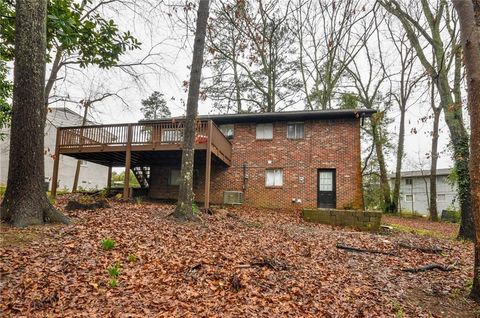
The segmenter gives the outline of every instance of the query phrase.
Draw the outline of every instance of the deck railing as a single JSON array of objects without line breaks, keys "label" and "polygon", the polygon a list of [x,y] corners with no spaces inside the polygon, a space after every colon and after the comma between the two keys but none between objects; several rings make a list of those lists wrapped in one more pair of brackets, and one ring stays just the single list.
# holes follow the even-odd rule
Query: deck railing
[{"label": "deck railing", "polygon": [[[74,149],[78,148],[85,152],[91,147],[151,146],[160,150],[162,145],[180,144],[183,142],[184,130],[184,121],[174,121],[170,122],[148,123],[119,124],[69,127],[63,127],[59,128],[59,149]],[[231,143],[212,121],[198,121],[196,124],[196,143],[205,143],[210,139],[214,148],[222,155],[229,160],[231,159]],[[209,136],[209,125],[212,125],[211,136]]]}]

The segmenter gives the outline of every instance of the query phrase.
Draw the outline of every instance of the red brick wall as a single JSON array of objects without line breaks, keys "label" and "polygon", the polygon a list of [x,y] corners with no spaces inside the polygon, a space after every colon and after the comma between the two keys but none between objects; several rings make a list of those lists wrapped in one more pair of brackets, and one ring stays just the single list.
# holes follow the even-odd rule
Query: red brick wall
[{"label": "red brick wall", "polygon": [[[329,120],[309,121],[305,122],[305,138],[297,140],[287,138],[287,122],[274,122],[273,140],[256,140],[256,123],[235,124],[232,154],[233,159],[231,167],[212,166],[211,183],[211,204],[221,204],[223,200],[223,192],[229,190],[244,191],[245,204],[266,207],[296,208],[301,207],[317,207],[317,169],[336,169],[337,209],[349,208],[358,209],[363,207],[360,160],[360,120],[346,119],[344,120]],[[178,187],[172,186],[167,186],[168,174],[168,167],[152,168],[151,197],[176,199]],[[269,188],[265,186],[265,169],[278,168],[283,169],[283,186],[279,188]],[[204,163],[198,163],[198,180],[195,192],[198,201],[203,201],[204,187]],[[243,167],[245,163],[248,177],[244,188]],[[293,198],[300,199],[302,203],[292,203]],[[304,177],[304,182],[300,182],[300,177]]]}]

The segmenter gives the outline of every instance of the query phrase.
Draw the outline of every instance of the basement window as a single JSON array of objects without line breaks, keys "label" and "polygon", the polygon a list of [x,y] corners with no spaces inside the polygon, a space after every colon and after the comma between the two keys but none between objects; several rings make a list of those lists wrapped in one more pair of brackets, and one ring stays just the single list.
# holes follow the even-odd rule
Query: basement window
[{"label": "basement window", "polygon": [[[167,182],[169,186],[178,186],[180,185],[182,181],[181,174],[181,169],[171,169],[169,174],[168,181],[169,182]],[[199,170],[194,168],[193,173],[193,185],[197,187],[200,183],[200,179]]]},{"label": "basement window", "polygon": [[304,123],[302,122],[298,123],[288,123],[287,126],[287,138],[292,139],[303,139],[304,137]]},{"label": "basement window", "polygon": [[177,169],[171,169],[170,172],[168,181],[168,185],[178,186],[181,182],[181,170]]},{"label": "basement window", "polygon": [[267,169],[266,172],[265,177],[266,183],[266,187],[278,187],[283,186],[283,170],[281,169]]},{"label": "basement window", "polygon": [[273,125],[272,123],[268,123],[266,124],[257,124],[256,127],[256,139],[273,139]]}]

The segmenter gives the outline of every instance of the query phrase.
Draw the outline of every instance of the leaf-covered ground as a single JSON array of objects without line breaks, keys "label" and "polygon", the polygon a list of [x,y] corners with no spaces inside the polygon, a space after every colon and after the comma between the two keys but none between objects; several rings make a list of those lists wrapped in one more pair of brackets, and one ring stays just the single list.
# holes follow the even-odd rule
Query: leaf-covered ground
[{"label": "leaf-covered ground", "polygon": [[[146,203],[138,204],[113,202],[111,208],[92,211],[65,212],[74,220],[73,224],[15,229],[1,224],[2,238],[0,246],[0,316],[52,317],[315,317],[477,317],[480,308],[465,298],[472,270],[472,244],[394,230],[384,234],[373,234],[306,223],[300,220],[299,212],[240,208],[219,210],[213,215],[202,215],[203,223],[182,223],[167,217],[173,207],[165,204]],[[430,264],[455,265],[450,273],[436,270],[411,274],[401,269]],[[336,248],[337,243],[391,253],[391,255],[352,252]],[[399,246],[399,243],[424,247],[438,247],[444,251],[440,254],[427,253]],[[119,267],[118,286],[112,289],[108,269],[117,263]],[[101,240],[109,237],[116,242],[114,250],[103,250]]]}]

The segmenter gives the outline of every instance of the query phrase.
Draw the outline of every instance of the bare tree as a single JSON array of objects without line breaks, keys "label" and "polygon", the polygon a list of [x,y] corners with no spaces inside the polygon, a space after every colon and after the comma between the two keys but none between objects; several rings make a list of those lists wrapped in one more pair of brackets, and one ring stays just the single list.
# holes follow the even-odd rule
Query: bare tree
[{"label": "bare tree", "polygon": [[409,106],[410,99],[416,87],[424,77],[425,73],[418,74],[418,60],[415,51],[410,45],[406,34],[404,30],[398,31],[398,25],[391,19],[385,19],[385,23],[387,30],[387,38],[392,45],[396,54],[395,58],[398,62],[397,64],[399,68],[397,74],[392,74],[390,79],[395,86],[391,92],[391,96],[400,111],[400,119],[398,133],[398,139],[396,147],[396,160],[394,186],[392,194],[392,212],[397,213],[399,210],[400,188],[402,164],[404,159],[405,127],[405,118],[407,110]]},{"label": "bare tree", "polygon": [[381,50],[378,50],[378,55],[376,58],[368,45],[363,45],[363,54],[358,56],[358,58],[352,61],[347,69],[349,75],[353,78],[354,86],[357,92],[358,102],[365,108],[378,110],[379,112],[373,115],[370,121],[370,128],[368,132],[371,136],[379,168],[379,178],[383,199],[383,211],[390,211],[392,206],[390,188],[385,157],[385,147],[387,143],[385,124],[388,122],[385,113],[390,103],[386,103],[382,94],[382,90],[389,76],[386,70]]},{"label": "bare tree", "polygon": [[376,26],[374,22],[373,15],[376,9],[376,5],[369,7],[368,3],[360,0],[321,1],[298,0],[293,11],[294,21],[293,28],[299,44],[298,60],[303,92],[305,97],[307,110],[333,108],[335,99],[339,97],[339,86],[350,64],[357,56],[367,41],[374,33]]},{"label": "bare tree", "polygon": [[194,208],[193,177],[194,156],[195,126],[198,110],[198,104],[202,70],[204,55],[205,42],[209,12],[209,0],[200,0],[198,9],[194,45],[189,85],[187,104],[187,111],[184,128],[181,175],[182,181],[180,184],[177,206],[173,214],[175,218],[187,220],[193,220],[197,219],[196,212]]},{"label": "bare tree", "polygon": [[[440,99],[440,105],[444,113],[445,119],[450,132],[450,137],[453,146],[455,167],[458,177],[458,191],[462,214],[461,224],[459,234],[459,238],[474,239],[474,234],[471,193],[468,169],[469,163],[469,137],[464,124],[461,97],[461,77],[452,76],[452,72],[456,75],[460,67],[458,58],[459,50],[457,21],[453,14],[453,8],[444,0],[439,0],[434,8],[428,0],[402,2],[395,0],[377,0],[386,10],[400,21],[407,35],[409,40],[425,70],[436,85]],[[433,57],[429,56],[430,49],[434,52],[436,64],[433,63]],[[421,37],[416,36],[418,31]]]},{"label": "bare tree", "polygon": [[48,222],[56,222],[69,223],[68,218],[56,211],[47,198],[44,187],[44,124],[45,110],[44,106],[45,55],[47,42],[46,35],[47,0],[16,0],[15,40],[14,84],[10,144],[10,155],[7,188],[0,210],[1,219],[14,225],[20,227]]},{"label": "bare tree", "polygon": [[[213,57],[213,81],[208,86],[213,98],[219,102],[225,100],[238,103],[242,102],[242,110],[248,111],[271,112],[283,110],[297,103],[300,98],[298,92],[301,85],[299,79],[295,76],[298,68],[295,59],[295,41],[290,27],[291,1],[282,4],[275,1],[238,1],[237,5],[229,1],[219,1],[219,5],[214,12],[216,16],[208,30],[209,46],[209,52]],[[228,72],[233,72],[233,76],[223,77]],[[220,28],[227,23],[227,28]]]},{"label": "bare tree", "polygon": [[473,284],[470,296],[480,303],[480,1],[476,0],[453,0],[456,9],[459,17],[465,61],[468,95],[468,106],[471,122],[471,148],[470,173],[472,201],[475,224],[475,259],[473,280]]},{"label": "bare tree", "polygon": [[435,85],[432,83],[430,83],[431,87],[430,98],[430,107],[433,113],[433,124],[432,133],[431,150],[430,157],[431,155],[430,175],[430,190],[429,207],[429,211],[430,219],[434,221],[438,221],[437,200],[437,165],[439,154],[438,147],[439,131],[440,117],[442,109],[439,105],[438,107],[435,97]]}]

